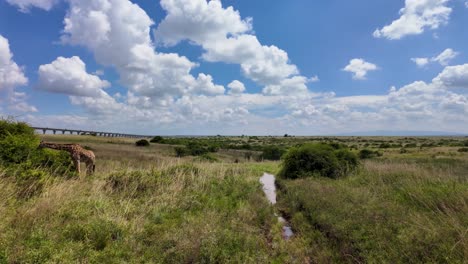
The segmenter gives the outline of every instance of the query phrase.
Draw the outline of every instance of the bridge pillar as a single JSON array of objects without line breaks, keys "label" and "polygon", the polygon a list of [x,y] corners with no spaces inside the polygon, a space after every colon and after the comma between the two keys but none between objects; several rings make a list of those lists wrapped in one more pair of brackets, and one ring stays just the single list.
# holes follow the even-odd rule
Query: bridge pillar
[{"label": "bridge pillar", "polygon": [[60,131],[63,133],[61,134],[65,134],[65,130]]},{"label": "bridge pillar", "polygon": [[47,129],[42,129],[44,135],[45,134],[46,134]]},{"label": "bridge pillar", "polygon": [[56,130],[53,130],[53,134],[55,135],[56,134]]}]

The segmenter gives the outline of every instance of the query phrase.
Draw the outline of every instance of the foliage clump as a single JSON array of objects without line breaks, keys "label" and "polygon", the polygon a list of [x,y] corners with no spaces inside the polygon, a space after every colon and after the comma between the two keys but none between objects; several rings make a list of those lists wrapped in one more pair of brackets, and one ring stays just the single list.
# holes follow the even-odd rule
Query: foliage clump
[{"label": "foliage clump", "polygon": [[263,149],[262,158],[266,160],[280,160],[283,155],[286,151],[285,149],[279,146],[271,145],[267,146],[266,145]]},{"label": "foliage clump", "polygon": [[283,157],[282,168],[279,174],[281,178],[286,178],[293,179],[314,176],[319,176],[331,178],[338,178],[344,176],[348,173],[357,168],[358,164],[359,164],[357,156],[346,147],[338,144],[313,143],[291,148]]},{"label": "foliage clump", "polygon": [[135,145],[138,147],[145,147],[150,146],[150,142],[149,141],[145,139],[142,139],[137,141],[136,140]]},{"label": "foliage clump", "polygon": [[153,137],[150,141],[152,143],[162,143],[164,142],[164,138],[161,136],[157,136]]},{"label": "foliage clump", "polygon": [[13,120],[0,120],[0,165],[9,168],[15,167],[22,170],[52,168],[56,174],[62,174],[70,168],[71,160],[68,153],[55,151],[47,149],[39,149],[38,146],[40,141],[38,136],[34,133],[34,129],[27,124],[22,122],[17,122]]},{"label": "foliage clump", "polygon": [[194,142],[190,142],[185,146],[181,147],[181,146],[175,148],[176,156],[179,157],[190,156],[188,155],[195,156],[201,156],[205,155],[209,153],[217,152],[219,150],[219,146],[218,145],[213,143],[211,144],[204,144],[199,142],[193,141]]},{"label": "foliage clump", "polygon": [[460,148],[459,147],[458,152],[468,152],[468,148],[466,147],[462,147],[464,148]]},{"label": "foliage clump", "polygon": [[369,149],[362,149],[359,153],[359,158],[362,159],[369,159],[382,156],[383,155],[382,153],[378,151],[374,151]]}]

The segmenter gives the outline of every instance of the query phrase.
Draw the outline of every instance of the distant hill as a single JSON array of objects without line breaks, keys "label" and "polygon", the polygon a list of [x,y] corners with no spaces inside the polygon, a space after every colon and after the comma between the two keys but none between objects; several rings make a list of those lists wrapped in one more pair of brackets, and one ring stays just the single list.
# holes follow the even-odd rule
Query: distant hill
[{"label": "distant hill", "polygon": [[376,131],[369,131],[353,132],[338,134],[334,134],[334,136],[464,136],[468,134],[442,131],[392,131],[378,130]]}]

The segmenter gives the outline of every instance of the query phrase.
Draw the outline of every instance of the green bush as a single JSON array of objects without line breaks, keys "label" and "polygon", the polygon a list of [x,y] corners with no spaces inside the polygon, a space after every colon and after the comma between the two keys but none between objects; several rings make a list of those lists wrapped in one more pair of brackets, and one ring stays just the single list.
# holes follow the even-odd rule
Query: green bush
[{"label": "green bush", "polygon": [[220,149],[218,144],[204,144],[200,142],[193,141],[186,143],[186,146],[182,147],[175,147],[176,156],[178,157],[189,156],[187,155],[196,156],[202,156],[207,154],[211,152],[216,152]]},{"label": "green bush", "polygon": [[213,162],[217,162],[219,161],[214,155],[210,153],[207,153],[202,155],[197,158],[197,161],[204,161]]},{"label": "green bush", "polygon": [[149,141],[152,143],[162,143],[164,140],[164,138],[160,136],[156,136],[154,137]]},{"label": "green bush", "polygon": [[282,156],[286,151],[284,148],[278,146],[272,145],[270,146],[265,146],[263,149],[262,158],[266,160],[280,160]]},{"label": "green bush", "polygon": [[464,147],[465,148],[460,148],[459,147],[458,152],[468,152],[468,148]]},{"label": "green bush", "polygon": [[145,139],[141,139],[141,140],[136,141],[135,145],[139,147],[145,147],[150,146],[150,145],[149,141]]},{"label": "green bush", "polygon": [[208,150],[208,147],[206,147],[200,143],[196,142],[189,142],[191,143],[187,144],[187,147],[189,151],[190,155],[195,156],[199,156],[207,153],[211,151]]},{"label": "green bush", "polygon": [[407,143],[409,144],[405,144],[404,147],[407,148],[416,148],[417,146],[417,144],[415,143]]},{"label": "green bush", "polygon": [[392,146],[388,143],[381,143],[379,146],[379,148],[383,148],[384,149],[389,148]]},{"label": "green bush", "polygon": [[379,151],[374,151],[367,149],[362,149],[359,153],[359,158],[362,159],[369,159],[382,156],[382,153],[378,152]]},{"label": "green bush", "polygon": [[14,167],[16,171],[43,168],[49,168],[58,174],[62,174],[67,171],[71,165],[71,159],[68,153],[61,151],[56,151],[48,149],[38,149],[39,138],[31,127],[24,123],[11,120],[0,120],[0,164],[6,167]]},{"label": "green bush", "polygon": [[31,154],[36,150],[39,143],[39,138],[34,134],[34,130],[25,123],[10,121],[12,120],[0,120],[0,161],[5,164],[17,164],[22,163],[28,160]]},{"label": "green bush", "polygon": [[188,156],[190,154],[189,150],[185,147],[175,147],[174,149],[177,157],[181,157]]},{"label": "green bush", "polygon": [[355,154],[351,152],[346,148],[342,146],[333,146],[329,144],[321,143],[316,143],[314,144],[307,144],[297,147],[293,147],[284,155],[281,170],[279,174],[280,177],[293,179],[314,176],[321,176],[331,178],[338,178],[344,176],[358,166],[358,160]]}]

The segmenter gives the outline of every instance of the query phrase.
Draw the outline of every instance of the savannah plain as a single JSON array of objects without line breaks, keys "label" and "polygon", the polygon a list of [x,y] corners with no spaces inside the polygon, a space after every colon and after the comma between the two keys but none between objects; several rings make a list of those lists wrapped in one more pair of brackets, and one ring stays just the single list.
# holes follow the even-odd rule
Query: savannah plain
[{"label": "savannah plain", "polygon": [[[291,137],[220,136],[185,138],[155,137],[148,146],[136,146],[135,139],[97,137],[88,135],[39,135],[26,128],[12,129],[19,124],[2,121],[0,139],[0,263],[465,263],[468,258],[468,137]],[[356,166],[335,177],[326,177],[313,171],[292,178],[284,174],[288,154],[305,146],[324,146],[344,149],[356,157]],[[96,154],[96,172],[92,175],[77,175],[67,152],[52,150],[36,150],[40,140],[56,143],[77,143]],[[276,175],[278,203],[272,206],[263,193],[259,179],[266,172]],[[287,240],[283,234],[283,223],[278,221],[277,214],[286,219],[294,234]]]}]

